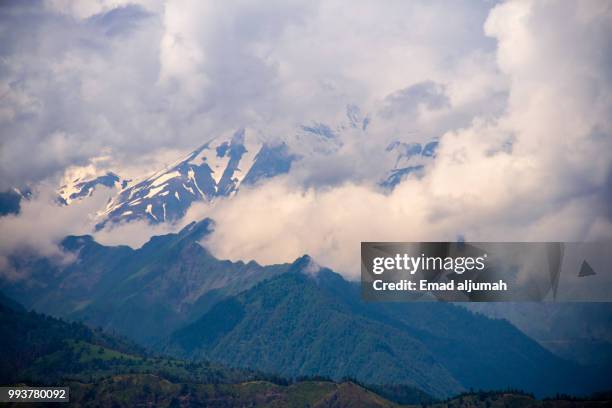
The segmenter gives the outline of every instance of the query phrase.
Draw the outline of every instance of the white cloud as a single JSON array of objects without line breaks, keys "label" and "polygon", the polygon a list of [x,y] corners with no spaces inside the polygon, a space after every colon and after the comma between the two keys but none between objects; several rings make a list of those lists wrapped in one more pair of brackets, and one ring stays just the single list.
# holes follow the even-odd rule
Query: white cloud
[{"label": "white cloud", "polygon": [[[46,1],[45,8],[30,4],[5,5],[0,11],[4,27],[0,66],[0,88],[7,97],[0,102],[0,129],[2,133],[2,188],[39,181],[72,165],[85,165],[103,149],[108,149],[119,164],[127,167],[139,155],[150,155],[162,149],[193,147],[213,136],[247,125],[264,130],[271,139],[292,133],[297,123],[315,121],[338,122],[347,103],[358,103],[364,112],[374,112],[387,95],[428,80],[448,88],[454,112],[438,112],[442,117],[409,125],[432,135],[459,123],[465,124],[477,109],[489,106],[490,93],[486,91],[497,79],[492,65],[485,62],[495,43],[482,34],[482,25],[490,4],[476,5],[470,2],[392,2],[384,7],[360,0],[347,7],[344,1],[277,1],[258,4],[246,1],[229,1],[221,3],[187,1],[159,2],[88,1],[80,2]],[[60,134],[70,135],[73,150],[55,158],[46,153]],[[467,78],[485,78],[471,81],[469,92],[460,85]],[[389,132],[401,132],[405,124],[388,125]],[[33,144],[42,147],[35,152],[28,151]],[[31,157],[26,167],[22,157]]]},{"label": "white cloud", "polygon": [[112,246],[119,245],[127,245],[133,248],[139,248],[143,245],[153,236],[163,235],[176,232],[186,225],[185,219],[175,224],[166,223],[153,225],[144,220],[139,220],[131,222],[115,224],[111,226],[95,232],[93,235],[96,241],[104,245]]},{"label": "white cloud", "polygon": [[[2,32],[0,88],[7,96],[0,103],[2,185],[6,187],[64,173],[69,166],[86,166],[102,153],[113,157],[108,165],[120,175],[154,167],[149,159],[163,152],[182,151],[214,136],[246,125],[264,131],[265,137],[291,139],[297,123],[316,121],[340,123],[347,103],[355,103],[373,119],[367,131],[348,131],[341,135],[342,144],[334,155],[310,157],[295,165],[291,175],[205,208],[196,205],[187,217],[213,216],[218,229],[207,243],[220,257],[254,259],[264,262],[289,261],[304,253],[311,253],[321,263],[355,276],[360,240],[454,239],[460,233],[471,239],[582,239],[610,235],[609,208],[612,94],[611,8],[606,2],[510,1],[500,4],[465,1],[356,2],[333,1],[252,3],[244,1],[209,3],[189,1],[116,8],[108,2],[66,7],[58,2],[46,9],[8,7],[0,11],[8,29]],[[423,180],[408,180],[387,196],[375,188],[373,175],[388,167],[382,152],[390,140],[426,141],[441,137],[438,156]],[[110,244],[122,235],[138,246],[148,234],[162,232],[137,223],[97,237]]]},{"label": "white cloud", "polygon": [[603,194],[610,172],[612,143],[609,114],[612,110],[610,95],[610,61],[600,55],[609,51],[611,9],[564,2],[511,2],[495,8],[487,21],[486,32],[498,39],[497,65],[509,82],[509,103],[503,115],[495,120],[476,118],[469,127],[448,132],[442,138],[436,161],[422,180],[408,180],[387,196],[368,187],[348,184],[333,189],[301,190],[290,182],[275,181],[254,191],[243,191],[234,199],[216,208],[211,214],[217,222],[217,230],[207,242],[215,254],[225,258],[255,259],[266,263],[288,261],[303,253],[309,253],[322,264],[329,265],[355,278],[359,272],[359,241],[453,240],[460,233],[472,240],[581,240],[612,236],[609,222],[604,219],[607,197]]},{"label": "white cloud", "polygon": [[24,278],[27,270],[14,271],[7,257],[21,251],[25,251],[44,256],[61,263],[72,259],[70,254],[64,253],[58,245],[67,235],[78,235],[90,233],[93,223],[96,209],[108,199],[109,193],[106,188],[101,188],[88,200],[79,201],[70,206],[57,206],[57,196],[54,187],[41,186],[38,193],[31,200],[22,200],[20,213],[16,215],[12,214],[0,218],[0,272],[11,279]]}]

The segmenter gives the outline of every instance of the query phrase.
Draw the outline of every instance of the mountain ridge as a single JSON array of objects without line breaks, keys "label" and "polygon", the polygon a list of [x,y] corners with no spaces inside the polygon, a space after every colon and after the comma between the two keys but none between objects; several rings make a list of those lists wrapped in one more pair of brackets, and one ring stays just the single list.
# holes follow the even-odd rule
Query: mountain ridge
[{"label": "mountain ridge", "polygon": [[[69,323],[44,315],[26,311],[0,292],[0,327],[3,331],[0,342],[4,354],[0,362],[0,385],[60,385],[70,387],[70,406],[90,406],[94,403],[100,406],[127,407],[153,404],[166,407],[189,406],[267,406],[271,405],[300,407],[307,406],[330,407],[338,405],[372,407],[392,407],[397,405],[364,386],[348,381],[336,383],[324,378],[285,379],[250,371],[234,369],[206,362],[195,363],[152,354],[141,348],[115,336],[91,329],[79,323]],[[431,397],[417,390],[390,388],[380,388],[385,394],[407,402],[432,401]]]},{"label": "mountain ridge", "polygon": [[11,257],[12,266],[19,270],[29,270],[28,281],[0,281],[0,290],[21,301],[28,307],[75,320],[82,320],[92,325],[115,330],[145,344],[159,340],[179,325],[194,318],[224,296],[238,292],[263,279],[283,272],[286,266],[282,265],[264,267],[254,262],[245,263],[217,260],[198,242],[214,228],[210,218],[187,225],[180,232],[153,237],[140,248],[135,249],[125,246],[105,246],[98,243],[90,236],[69,236],[61,243],[63,249],[76,259],[68,265],[59,265],[46,258],[37,257],[27,253]]},{"label": "mountain ridge", "polygon": [[253,184],[260,180],[288,172],[294,158],[283,144],[274,146],[258,141],[256,135],[252,135],[241,128],[228,140],[220,138],[213,138],[173,164],[132,185],[123,188],[107,205],[100,215],[101,220],[96,228],[103,228],[106,223],[127,222],[139,219],[144,219],[151,223],[173,222],[183,217],[191,204],[197,201],[210,201],[216,197],[229,196],[235,194],[241,184]]},{"label": "mountain ridge", "polygon": [[[493,320],[452,305],[442,303],[370,304],[360,301],[358,287],[327,268],[321,268],[313,272],[310,257],[304,256],[295,261],[287,272],[259,283],[243,292],[220,301],[199,319],[173,333],[162,350],[183,358],[204,358],[237,367],[254,367],[286,376],[318,374],[337,379],[349,375],[362,382],[383,384],[391,382],[415,386],[434,396],[445,397],[467,389],[494,389],[513,387],[545,395],[568,391],[584,393],[591,387],[604,387],[607,381],[573,363],[558,358],[504,320]],[[575,381],[575,372],[581,372],[582,379]]]},{"label": "mountain ridge", "polygon": [[[369,122],[369,116],[363,116],[357,106],[347,105],[345,121],[334,126],[321,122],[314,121],[296,126],[292,137],[282,137],[269,142],[260,130],[240,127],[231,136],[223,135],[212,137],[188,154],[161,169],[133,180],[124,179],[119,176],[121,168],[88,177],[79,176],[59,187],[57,201],[65,206],[89,197],[100,187],[111,188],[113,192],[105,207],[97,212],[95,229],[99,230],[108,226],[142,220],[152,224],[163,223],[173,223],[185,216],[188,209],[194,202],[209,202],[220,197],[230,197],[237,193],[241,185],[252,186],[263,180],[291,172],[293,164],[304,159],[316,158],[314,162],[332,157],[344,146],[343,138],[347,132],[356,137],[366,136]],[[385,170],[377,169],[371,181],[380,188],[381,193],[387,193],[408,177],[422,177],[427,166],[434,160],[438,141],[433,139],[422,143],[396,138],[378,153],[388,165]]]},{"label": "mountain ridge", "polygon": [[[536,383],[536,392],[545,394],[553,391],[583,393],[590,388],[606,385],[602,371],[593,371],[558,358],[504,320],[491,319],[456,306],[443,303],[366,303],[360,298],[359,285],[348,281],[306,255],[289,264],[263,266],[253,262],[218,260],[199,243],[214,229],[214,221],[206,219],[187,226],[177,233],[153,237],[138,250],[123,246],[109,247],[97,243],[91,236],[68,236],[62,243],[65,250],[74,255],[74,263],[58,266],[48,259],[25,255],[11,258],[14,268],[30,271],[27,282],[0,280],[0,290],[31,308],[118,332],[143,345],[154,346],[180,357],[203,358],[232,366],[245,366],[288,376],[325,375],[338,379],[348,376],[367,383],[388,383],[394,378],[406,385],[419,387],[436,396],[446,396],[467,389],[496,389],[511,386],[528,390]],[[577,372],[580,378],[574,383],[566,380]]]}]

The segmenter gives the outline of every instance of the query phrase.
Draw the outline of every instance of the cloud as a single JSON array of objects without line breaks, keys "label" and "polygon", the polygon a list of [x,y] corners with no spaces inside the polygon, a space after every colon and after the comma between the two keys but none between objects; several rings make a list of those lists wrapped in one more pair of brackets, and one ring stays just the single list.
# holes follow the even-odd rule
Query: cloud
[{"label": "cloud", "polygon": [[610,78],[609,44],[612,9],[595,4],[555,2],[510,2],[493,8],[485,26],[486,32],[498,40],[496,60],[499,69],[510,83],[506,111],[495,119],[475,117],[470,126],[447,132],[441,138],[436,160],[422,179],[409,179],[387,195],[367,185],[345,184],[339,187],[322,189],[301,189],[289,180],[277,180],[252,191],[243,191],[233,199],[216,207],[211,213],[218,228],[206,243],[219,257],[235,259],[253,259],[266,263],[288,261],[306,252],[322,264],[329,265],[354,278],[359,274],[359,241],[405,241],[454,240],[460,233],[471,240],[562,241],[598,239],[612,236],[606,203],[612,156]]},{"label": "cloud", "polygon": [[127,223],[119,223],[95,232],[93,235],[96,241],[104,245],[110,246],[121,245],[127,245],[133,248],[139,248],[143,245],[153,236],[163,235],[176,232],[189,223],[184,219],[173,224],[167,223],[153,225],[144,220],[139,220]]},{"label": "cloud", "polygon": [[[217,135],[226,134],[246,125],[271,140],[285,139],[294,152],[304,156],[286,176],[209,205],[195,205],[185,221],[211,215],[218,229],[206,243],[219,257],[274,262],[289,261],[305,252],[354,278],[360,240],[398,240],[453,239],[460,233],[473,240],[586,239],[610,235],[609,201],[611,158],[611,8],[606,2],[550,2],[392,1],[382,6],[370,1],[324,1],[281,1],[255,5],[248,1],[141,3],[135,7],[108,1],[75,5],[70,2],[28,3],[0,8],[2,25],[0,55],[1,188],[62,176],[66,170],[90,165],[132,175],[151,170],[172,153],[187,150]],[[422,179],[409,179],[389,194],[376,187],[377,176],[391,167],[384,150],[391,141],[424,142],[439,138],[437,156]],[[300,124],[346,124],[345,107],[355,103],[371,121],[366,129],[344,127],[329,154],[308,154],[314,147],[298,137]],[[119,243],[122,235],[138,246],[149,234],[165,231],[134,223],[98,235],[106,243]],[[95,162],[101,155],[112,158],[108,163]]]},{"label": "cloud", "polygon": [[[364,112],[375,112],[387,96],[428,80],[446,88],[452,107],[427,118],[425,114],[410,121],[410,129],[434,135],[458,123],[468,123],[475,110],[491,107],[489,90],[499,79],[489,58],[495,43],[482,34],[482,24],[492,4],[475,5],[470,2],[393,2],[384,7],[365,1],[354,2],[349,9],[344,1],[278,1],[255,5],[247,1],[208,2],[108,1],[70,2],[56,0],[7,3],[0,8],[2,45],[0,49],[0,130],[1,134],[0,189],[38,182],[51,175],[58,177],[70,166],[87,166],[103,150],[114,158],[116,174],[142,156],[151,156],[162,150],[192,148],[215,136],[246,126],[257,128],[270,139],[291,138],[298,124],[314,121],[338,123],[348,103],[357,103]],[[401,133],[405,125],[398,123],[385,125],[389,133]]]},{"label": "cloud", "polygon": [[24,251],[47,257],[58,263],[69,262],[72,258],[70,254],[64,253],[58,245],[67,235],[74,235],[87,234],[91,229],[96,211],[109,197],[110,191],[105,188],[101,188],[90,199],[77,202],[70,206],[57,206],[57,196],[54,188],[47,186],[41,186],[38,193],[31,199],[21,201],[20,213],[16,215],[8,215],[0,218],[0,272],[10,279],[18,279],[26,277],[27,270],[14,270],[8,258],[11,255]]}]

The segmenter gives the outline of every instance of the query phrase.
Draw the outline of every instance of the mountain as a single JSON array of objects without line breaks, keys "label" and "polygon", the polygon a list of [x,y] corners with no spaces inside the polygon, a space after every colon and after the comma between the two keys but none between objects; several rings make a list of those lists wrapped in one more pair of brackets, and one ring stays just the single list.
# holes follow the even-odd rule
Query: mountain
[{"label": "mountain", "polygon": [[[3,352],[0,361],[0,386],[21,383],[41,385],[60,385],[70,387],[70,402],[72,406],[129,407],[137,406],[184,407],[194,406],[221,407],[266,406],[300,406],[334,407],[341,406],[372,407],[393,407],[395,404],[355,383],[348,382],[336,383],[326,380],[305,380],[293,382],[248,371],[228,368],[205,362],[197,363],[150,355],[144,350],[124,340],[89,328],[79,323],[69,323],[44,315],[25,311],[19,307],[12,308],[14,301],[4,302],[5,296],[0,293],[0,346]],[[430,398],[424,394],[418,398]]]},{"label": "mountain", "polygon": [[391,190],[412,173],[419,177],[424,174],[425,166],[433,160],[438,144],[437,140],[429,142],[424,145],[420,143],[408,143],[397,140],[387,145],[386,152],[389,157],[389,161],[393,163],[393,166],[379,184],[383,188]]},{"label": "mountain", "polygon": [[22,305],[15,301],[11,298],[5,295],[4,293],[0,292],[0,308],[3,310],[9,310],[17,312],[25,312],[26,310]]},{"label": "mountain", "polygon": [[220,298],[237,293],[263,280],[284,272],[288,266],[282,265],[262,266],[254,262],[244,263],[218,260],[198,243],[214,226],[209,219],[190,224],[178,233],[154,237],[142,247],[135,250],[125,246],[104,246],[99,244],[90,236],[69,236],[61,243],[63,250],[75,257],[75,261],[67,265],[59,265],[48,259],[25,253],[11,257],[12,266],[17,270],[28,271],[27,279],[15,281],[0,280],[0,288],[11,297],[17,299],[27,307],[75,320],[82,320],[91,325],[117,331],[144,344],[155,343],[183,324],[198,317]]},{"label": "mountain", "polygon": [[110,188],[115,188],[118,190],[127,186],[128,180],[121,180],[119,176],[112,172],[108,172],[104,175],[92,178],[76,178],[69,183],[61,186],[58,195],[58,200],[61,204],[68,205],[76,200],[91,196],[98,186],[104,186]]},{"label": "mountain", "polygon": [[469,388],[486,389],[519,388],[546,395],[557,392],[582,393],[611,386],[610,381],[601,373],[591,372],[557,357],[504,320],[493,320],[453,305],[441,303],[365,303],[360,300],[359,286],[324,268],[315,273],[310,259],[306,256],[293,263],[288,272],[263,282],[242,293],[219,302],[199,319],[174,333],[163,347],[164,351],[185,358],[203,358],[229,365],[276,372],[284,376],[309,375],[324,375],[336,379],[349,376],[370,384],[406,384],[417,387],[434,396],[445,397]]},{"label": "mountain", "polygon": [[254,368],[287,376],[322,375],[337,379],[352,377],[369,384],[389,384],[415,386],[435,396],[446,396],[465,389],[494,389],[512,386],[543,394],[554,392],[581,393],[604,385],[607,377],[602,375],[610,365],[586,369],[557,357],[504,320],[491,319],[456,306],[442,303],[365,303],[360,299],[359,284],[348,282],[328,269],[317,270],[307,256],[290,265],[261,266],[254,262],[245,263],[218,260],[198,243],[215,226],[209,219],[186,227],[178,233],[154,237],[141,248],[102,246],[88,236],[70,236],[62,242],[63,249],[74,257],[74,262],[64,266],[26,253],[10,258],[12,268],[30,273],[26,280],[0,280],[0,290],[30,308],[117,332],[145,345],[153,345],[178,357],[206,359],[228,365]]},{"label": "mountain", "polygon": [[0,217],[11,214],[17,214],[20,212],[21,202],[24,199],[31,199],[31,191],[28,189],[19,189],[15,188],[0,192]]},{"label": "mountain", "polygon": [[580,408],[585,407],[594,408],[610,406],[610,393],[597,393],[583,399],[575,398],[565,395],[558,395],[552,398],[547,398],[543,400],[537,400],[532,394],[523,392],[519,390],[504,390],[502,391],[487,391],[471,392],[462,394],[447,400],[426,405],[431,408],[448,408],[463,407],[480,408],[503,407],[526,408],[550,408],[555,407]]},{"label": "mountain", "polygon": [[69,323],[44,315],[26,311],[16,303],[0,293],[0,346],[3,352],[0,361],[0,385],[26,384],[33,385],[60,385],[70,387],[70,406],[128,407],[139,406],[180,407],[204,406],[209,407],[382,407],[398,407],[397,403],[410,404],[425,404],[437,407],[467,406],[478,407],[503,406],[557,406],[562,404],[577,407],[609,406],[610,395],[595,395],[589,400],[561,400],[537,401],[531,395],[514,391],[468,393],[457,396],[450,400],[437,402],[427,395],[410,388],[391,386],[368,387],[352,381],[334,382],[321,378],[289,380],[244,370],[233,369],[206,362],[195,363],[151,354],[127,341],[77,323]]},{"label": "mountain", "polygon": [[95,400],[95,406],[106,407],[132,407],[136,406],[181,407],[240,408],[244,407],[335,408],[341,407],[370,408],[390,408],[400,406],[357,384],[350,382],[335,383],[330,381],[301,381],[290,385],[278,384],[267,381],[251,381],[234,384],[175,383],[152,375],[123,375],[109,378],[93,384],[69,383],[71,390],[71,403],[75,406],[89,406]]},{"label": "mountain", "polygon": [[[314,121],[298,125],[293,133],[274,143],[267,143],[257,130],[240,128],[230,137],[221,136],[213,138],[170,165],[152,174],[146,175],[136,181],[122,179],[111,171],[99,177],[77,178],[59,188],[58,201],[65,205],[92,195],[99,186],[113,187],[117,190],[105,207],[98,212],[96,229],[101,229],[110,224],[140,220],[145,220],[151,223],[173,222],[182,218],[193,202],[209,202],[218,197],[229,197],[237,193],[241,185],[251,186],[262,180],[290,172],[293,163],[306,158],[332,157],[342,148],[347,137],[368,137],[369,117],[362,115],[358,107],[349,104],[344,122],[334,125]],[[422,176],[427,165],[433,161],[438,142],[430,141],[423,144],[395,139],[385,150],[385,161],[389,163],[388,170],[371,175],[384,190],[391,190],[409,175]]]},{"label": "mountain", "polygon": [[570,360],[576,361],[582,364],[608,366],[612,365],[612,304],[603,302],[583,303],[566,303],[548,302],[542,303],[526,302],[520,303],[505,302],[501,303],[468,303],[463,305],[470,310],[485,314],[490,317],[506,319],[525,333],[556,354]]},{"label": "mountain", "polygon": [[345,132],[352,132],[360,136],[364,136],[370,122],[370,118],[362,115],[359,108],[354,105],[348,105],[346,108],[345,120],[335,125],[331,125],[323,122],[313,121],[301,124],[295,129],[294,134],[288,143],[293,151],[301,157],[324,156],[330,156],[336,153],[344,145],[343,138]]},{"label": "mountain", "polygon": [[0,192],[0,216],[11,214],[18,214],[20,210],[20,206],[21,196],[13,190],[8,190],[6,191]]},{"label": "mountain", "polygon": [[[72,353],[77,347],[89,350],[96,348],[107,350],[113,349],[116,354],[141,353],[141,348],[121,339],[112,337],[92,330],[81,324],[75,323],[69,323],[33,312],[27,312],[15,302],[0,294],[0,298],[4,299],[0,304],[0,347],[3,352],[0,361],[0,384],[9,384],[20,380],[43,381],[53,382],[72,371],[73,375],[78,370],[93,369],[91,365],[92,361],[58,358]],[[53,370],[48,370],[50,364],[54,364]]]},{"label": "mountain", "polygon": [[[294,163],[308,157],[331,157],[342,148],[346,137],[368,137],[369,117],[362,114],[357,106],[347,105],[345,121],[335,125],[314,121],[298,125],[291,134],[273,143],[265,142],[261,132],[252,129],[240,128],[229,137],[222,136],[214,137],[174,163],[152,174],[144,175],[134,180],[121,178],[116,172],[108,171],[101,175],[76,177],[59,187],[57,193],[57,202],[62,205],[68,205],[91,196],[101,187],[112,189],[112,195],[106,206],[90,216],[98,221],[94,227],[98,230],[112,224],[143,220],[153,224],[176,221],[182,218],[194,202],[209,202],[219,197],[230,197],[237,193],[241,185],[252,186],[260,181],[290,172]],[[410,175],[421,177],[424,173],[427,165],[434,160],[438,142],[434,140],[424,143],[413,142],[397,139],[388,145],[384,151],[388,170],[375,172],[371,177],[384,190],[391,190]],[[29,199],[32,194],[29,189],[0,191],[0,216],[19,213],[19,204],[22,198]]]},{"label": "mountain", "polygon": [[204,144],[179,161],[135,184],[121,190],[108,204],[97,227],[101,228],[108,222],[124,222],[139,219],[145,219],[152,223],[174,221],[182,218],[191,204],[196,201],[211,201],[214,197],[234,195],[241,184],[251,185],[262,179],[288,172],[294,157],[290,154],[286,145],[282,144],[274,146],[258,141],[256,136],[251,134],[244,129],[240,129],[228,140],[214,139]]}]

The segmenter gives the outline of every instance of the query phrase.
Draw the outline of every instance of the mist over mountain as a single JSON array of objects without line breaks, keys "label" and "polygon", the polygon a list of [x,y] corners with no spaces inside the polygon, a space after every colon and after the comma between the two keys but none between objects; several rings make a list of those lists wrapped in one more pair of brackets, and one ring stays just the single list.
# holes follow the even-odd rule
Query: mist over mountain
[{"label": "mist over mountain", "polygon": [[[290,154],[302,155],[302,165],[292,160],[291,182],[278,200],[313,189],[344,195],[346,201],[358,200],[341,189],[356,185],[372,193],[373,207],[392,209],[381,216],[380,235],[392,234],[397,214],[408,220],[415,236],[446,240],[462,232],[470,239],[596,239],[610,235],[607,196],[610,167],[610,150],[609,98],[598,96],[610,86],[608,47],[610,9],[597,3],[482,2],[398,3],[384,9],[366,2],[348,10],[343,3],[300,2],[259,8],[241,3],[211,8],[191,1],[185,13],[180,6],[154,1],[73,4],[39,1],[5,5],[0,12],[7,44],[3,52],[1,127],[3,136],[1,192],[21,185],[60,184],[71,197],[73,184],[93,181],[109,171],[132,184],[120,199],[113,193],[113,220],[177,220],[190,201],[197,201],[217,190],[227,195],[245,175],[231,166],[221,186],[224,168],[205,170],[201,158],[167,174],[168,154],[188,153],[215,138],[215,147],[229,141],[238,129],[252,130],[270,147],[285,143]],[[62,180],[70,168],[95,167],[92,178]],[[258,149],[248,146],[237,168],[243,172]],[[206,150],[207,161],[230,161],[228,155]],[[415,162],[396,165],[397,154],[414,156]],[[437,141],[436,158],[429,163],[427,146]],[[355,225],[364,216],[348,211],[350,222]],[[169,179],[157,178],[135,187],[159,171]],[[189,178],[189,169],[198,174],[197,187]],[[343,242],[335,227],[331,241]],[[247,254],[233,252],[231,259],[248,258]],[[366,222],[362,235],[374,235]],[[395,195],[383,190],[392,185]]]},{"label": "mist over mountain", "polygon": [[[364,118],[356,105],[348,105],[345,119],[341,124],[334,126],[316,122],[308,125],[300,125],[295,131],[294,137],[272,143],[265,141],[260,132],[253,129],[238,128],[230,137],[215,137],[184,157],[150,175],[142,175],[133,179],[123,179],[112,171],[99,175],[77,177],[59,188],[58,201],[65,205],[90,197],[98,186],[111,188],[112,194],[105,208],[89,216],[97,218],[96,230],[115,224],[143,220],[151,224],[179,222],[193,203],[209,203],[218,198],[231,197],[239,191],[241,185],[248,187],[270,178],[291,172],[291,164],[314,165],[321,160],[332,160],[344,143],[342,135],[347,132],[358,132],[367,137],[368,116]],[[393,140],[387,147],[373,155],[384,159],[386,163],[373,165],[374,172],[369,175],[371,182],[389,191],[410,175],[423,176],[425,166],[432,163],[438,143],[434,141],[424,143]],[[312,183],[313,179],[300,181],[306,183]]]}]

